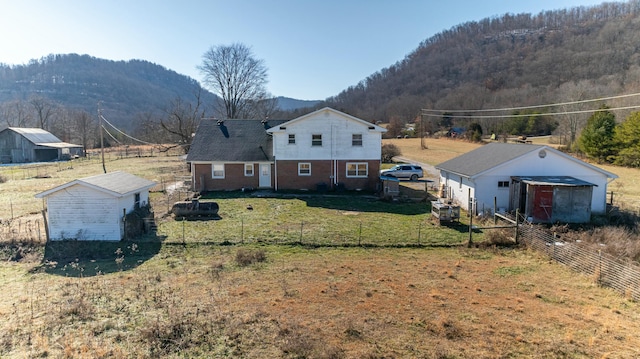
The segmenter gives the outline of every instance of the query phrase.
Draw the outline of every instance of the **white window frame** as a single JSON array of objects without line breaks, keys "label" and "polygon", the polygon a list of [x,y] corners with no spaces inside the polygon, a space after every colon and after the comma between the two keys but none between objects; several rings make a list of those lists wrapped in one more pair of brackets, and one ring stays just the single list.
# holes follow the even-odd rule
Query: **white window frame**
[{"label": "white window frame", "polygon": [[[311,137],[312,135],[311,145],[314,147],[319,146],[317,147],[322,147],[323,143],[322,142],[322,134],[312,134]],[[319,140],[319,144],[318,142]],[[319,138],[316,138],[317,137]]]},{"label": "white window frame", "polygon": [[[364,178],[368,177],[368,163],[366,162],[347,162],[346,165],[346,177],[351,178]],[[349,167],[351,166],[355,166],[355,173],[356,174],[350,173]],[[362,173],[361,166],[364,166],[364,173]]]},{"label": "white window frame", "polygon": [[296,138],[295,134],[288,134],[288,144],[292,145],[296,144]]},{"label": "white window frame", "polygon": [[[356,133],[358,134],[352,134],[352,146],[362,147],[363,145],[363,135],[360,133]],[[358,137],[359,135],[359,139]]]},{"label": "white window frame", "polygon": [[244,174],[246,177],[250,177],[254,176],[254,164],[252,163],[245,163],[244,166]]},{"label": "white window frame", "polygon": [[[299,162],[298,165],[298,175],[301,176],[311,176],[311,163],[309,162]],[[308,172],[302,167],[308,167]]]},{"label": "white window frame", "polygon": [[[211,168],[211,172],[212,178],[223,179],[225,178],[225,167],[224,163],[212,163]],[[218,172],[218,175],[216,175],[216,172]]]}]

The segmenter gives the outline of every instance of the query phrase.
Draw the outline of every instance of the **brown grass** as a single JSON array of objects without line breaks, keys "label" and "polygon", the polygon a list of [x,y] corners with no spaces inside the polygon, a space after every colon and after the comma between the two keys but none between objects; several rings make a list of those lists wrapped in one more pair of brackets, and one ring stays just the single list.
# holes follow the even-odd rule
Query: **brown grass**
[{"label": "brown grass", "polygon": [[422,149],[420,138],[407,138],[405,139],[385,139],[382,143],[391,143],[396,145],[400,150],[403,157],[407,157],[419,162],[435,165],[470,151],[477,148],[482,145],[476,143],[460,140],[456,140],[445,138],[428,138],[423,141],[428,148]]},{"label": "brown grass", "polygon": [[[43,208],[43,200],[34,198],[35,194],[79,178],[100,174],[104,173],[101,160],[98,156],[91,159],[80,159],[71,161],[6,167],[0,167],[0,174],[6,181],[0,183],[0,219],[7,219],[40,213]],[[158,182],[159,186],[174,181],[175,175],[187,175],[186,166],[174,153],[169,156],[155,152],[156,157],[134,157],[123,159],[116,153],[108,153],[105,158],[107,172],[124,171]]]},{"label": "brown grass", "polygon": [[[596,287],[588,276],[581,276],[532,253],[514,251],[383,249],[313,249],[271,247],[266,250],[268,260],[259,266],[236,266],[234,260],[238,249],[231,247],[191,247],[169,246],[135,270],[81,278],[73,278],[38,272],[29,274],[27,264],[0,263],[3,296],[0,305],[0,357],[126,358],[131,357],[358,358],[516,357],[629,358],[639,355],[640,337],[633,334],[640,330],[640,306],[608,290]],[[99,266],[104,263],[97,261],[83,265]]]}]

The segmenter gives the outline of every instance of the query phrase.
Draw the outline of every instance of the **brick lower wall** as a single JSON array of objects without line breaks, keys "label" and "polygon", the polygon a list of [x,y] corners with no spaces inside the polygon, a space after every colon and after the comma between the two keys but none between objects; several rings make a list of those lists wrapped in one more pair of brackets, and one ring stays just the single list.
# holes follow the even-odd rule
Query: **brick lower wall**
[{"label": "brick lower wall", "polygon": [[[276,170],[272,167],[272,186],[277,175],[277,190],[309,190],[314,191],[319,189],[321,184],[328,189],[336,189],[332,178],[333,170],[333,161],[326,160],[318,161],[277,161]],[[238,190],[244,188],[259,188],[259,165],[254,163],[254,176],[244,176],[244,164],[239,164],[225,164],[225,179],[212,178],[211,164],[194,164],[192,169],[193,183],[193,190],[198,191]],[[337,182],[347,190],[354,190],[377,191],[379,183],[380,161],[372,160],[357,160],[347,161],[339,160],[337,164]],[[368,178],[351,178],[346,176],[346,162],[368,162]],[[311,163],[311,176],[298,176],[298,162]]]},{"label": "brick lower wall", "polygon": [[[276,167],[277,189],[282,190],[298,190],[302,189],[311,190],[317,190],[321,184],[327,186],[328,189],[336,189],[332,178],[333,170],[333,161],[322,160],[314,161],[299,161],[277,161]],[[347,161],[339,160],[337,163],[337,173],[336,182],[341,184],[346,190],[360,190],[373,191],[377,190],[379,181],[380,161],[372,160],[353,160]],[[364,162],[368,163],[368,177],[364,178],[352,178],[346,176],[346,162]],[[306,176],[298,175],[298,163],[302,162],[311,163],[311,176]]]},{"label": "brick lower wall", "polygon": [[225,164],[225,178],[212,178],[211,164],[194,164],[192,172],[194,186],[192,188],[196,191],[238,190],[244,188],[259,188],[259,181],[258,164],[254,164],[254,176],[245,176],[244,171],[244,164]]}]

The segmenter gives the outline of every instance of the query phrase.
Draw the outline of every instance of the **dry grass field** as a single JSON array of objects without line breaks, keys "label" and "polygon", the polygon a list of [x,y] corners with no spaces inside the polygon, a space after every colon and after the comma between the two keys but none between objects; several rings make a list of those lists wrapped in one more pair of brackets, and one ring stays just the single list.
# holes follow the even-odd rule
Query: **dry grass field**
[{"label": "dry grass field", "polygon": [[[592,278],[576,274],[533,253],[518,250],[317,248],[279,246],[257,247],[235,246],[164,246],[150,258],[128,245],[118,254],[134,266],[118,268],[113,259],[74,262],[54,271],[26,262],[0,262],[0,284],[3,294],[0,304],[0,357],[105,358],[182,358],[187,357],[222,358],[634,358],[640,356],[640,305],[593,284]],[[96,276],[83,276],[85,267],[97,266],[105,270]]]},{"label": "dry grass field", "polygon": [[[0,182],[0,219],[8,219],[33,214],[39,214],[43,207],[42,199],[37,199],[33,196],[38,193],[79,178],[97,175],[104,173],[101,160],[97,156],[88,160],[82,159],[65,162],[42,163],[17,166],[0,166],[0,176],[5,180]],[[105,154],[105,166],[108,172],[119,171],[125,171],[155,181],[161,186],[174,181],[175,176],[188,175],[186,167],[174,152],[168,156],[156,153],[154,157],[136,157],[122,158],[115,152]]]},{"label": "dry grass field", "polygon": [[[227,227],[225,222],[245,217],[243,233],[252,234],[251,223],[267,224],[270,212],[296,224],[301,216],[323,228],[330,226],[325,218],[334,218],[335,226],[355,226],[358,221],[378,219],[381,229],[375,229],[381,242],[388,242],[396,226],[405,221],[411,225],[425,216],[417,203],[383,217],[374,204],[356,205],[355,201],[331,202],[264,200],[246,217],[247,198],[223,198],[222,220],[188,224],[199,233],[185,238],[182,225],[165,216],[160,225],[161,238],[83,246],[79,243],[37,245],[15,257],[15,248],[25,244],[0,241],[0,358],[430,358],[640,358],[640,304],[595,283],[595,277],[581,275],[534,252],[515,248],[499,249],[489,245],[469,249],[455,244],[466,234],[453,228],[429,228],[428,237],[447,236],[453,247],[405,246],[311,246],[253,241],[249,244],[212,243],[223,231],[239,231],[238,225]],[[0,184],[0,218],[12,215],[5,205],[12,204],[15,216],[40,212],[42,201],[22,203],[28,196],[76,178],[102,173],[100,162],[71,162],[68,168],[54,166],[29,169],[0,168],[7,181]],[[166,184],[185,169],[177,157],[150,158],[112,159],[106,164],[109,170],[121,169]],[[419,139],[393,140],[407,157],[434,165],[473,148],[474,144],[447,140],[427,140],[428,149],[421,151]],[[619,192],[634,197],[634,172],[613,170],[625,184]],[[153,201],[164,209],[164,194],[155,194]]]}]

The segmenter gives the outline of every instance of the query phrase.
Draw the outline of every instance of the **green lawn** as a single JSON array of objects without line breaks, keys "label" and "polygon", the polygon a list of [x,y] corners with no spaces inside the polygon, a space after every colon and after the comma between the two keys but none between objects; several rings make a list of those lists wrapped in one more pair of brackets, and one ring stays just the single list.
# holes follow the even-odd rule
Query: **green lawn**
[{"label": "green lawn", "polygon": [[[312,195],[295,198],[259,198],[237,193],[230,195],[226,193],[209,194],[205,201],[215,201],[220,205],[219,219],[207,220],[165,221],[159,225],[158,236],[168,242],[184,242],[188,243],[209,242],[284,244],[298,244],[326,246],[343,246],[364,245],[383,246],[456,245],[468,240],[468,226],[463,222],[445,226],[438,226],[431,219],[429,202],[386,202],[367,196],[316,196]],[[474,239],[481,240],[481,234],[476,234]]]}]

